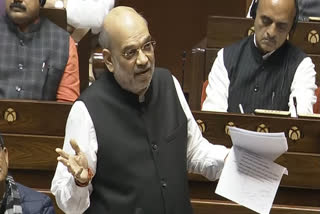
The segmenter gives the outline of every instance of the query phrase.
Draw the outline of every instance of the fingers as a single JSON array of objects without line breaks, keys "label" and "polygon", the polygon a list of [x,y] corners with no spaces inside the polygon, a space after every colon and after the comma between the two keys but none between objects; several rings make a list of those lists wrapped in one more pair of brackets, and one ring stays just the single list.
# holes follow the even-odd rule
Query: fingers
[{"label": "fingers", "polygon": [[70,164],[69,164],[68,160],[60,156],[57,158],[57,160],[67,167],[69,168]]},{"label": "fingers", "polygon": [[71,146],[74,150],[76,154],[79,154],[81,150],[80,149],[77,143],[74,139],[71,139],[70,142]]},{"label": "fingers", "polygon": [[80,178],[80,176],[83,170],[83,167],[80,167],[77,172],[76,171],[74,177],[76,178]]},{"label": "fingers", "polygon": [[63,149],[58,148],[57,147],[55,151],[62,157],[66,159],[69,159],[69,154],[62,150]]},{"label": "fingers", "polygon": [[56,159],[60,162],[65,166],[66,166],[69,172],[76,178],[80,178],[81,176],[82,170],[83,172],[83,167],[76,166],[72,164],[70,164],[69,160],[66,159],[60,156]]}]

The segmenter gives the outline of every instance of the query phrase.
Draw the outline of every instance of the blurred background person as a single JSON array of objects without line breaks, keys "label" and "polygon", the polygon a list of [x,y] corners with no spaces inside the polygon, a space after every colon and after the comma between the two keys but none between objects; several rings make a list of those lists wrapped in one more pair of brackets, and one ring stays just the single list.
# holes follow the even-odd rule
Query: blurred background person
[{"label": "blurred background person", "polygon": [[77,51],[74,41],[66,31],[53,23],[45,17],[40,16],[40,9],[47,2],[43,0],[6,0],[6,15],[0,18],[0,98],[7,99],[19,99],[46,100],[72,102],[77,99],[80,93],[79,67]]},{"label": "blurred background person", "polygon": [[3,138],[0,133],[0,195],[3,197],[0,197],[0,214],[11,214],[55,214],[54,208],[51,199],[47,195],[43,194],[16,182],[14,180],[12,176],[8,174],[9,159],[8,158],[8,151],[4,144]]}]

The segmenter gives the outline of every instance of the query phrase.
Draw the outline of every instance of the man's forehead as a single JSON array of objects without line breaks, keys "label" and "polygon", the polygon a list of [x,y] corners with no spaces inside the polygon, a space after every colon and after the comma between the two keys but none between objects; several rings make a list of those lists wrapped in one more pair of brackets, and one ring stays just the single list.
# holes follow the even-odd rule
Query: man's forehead
[{"label": "man's forehead", "polygon": [[151,37],[147,26],[143,23],[133,23],[129,25],[123,24],[121,24],[117,26],[114,26],[114,28],[111,32],[110,34],[111,38],[112,41],[117,43],[121,45],[121,46],[126,45],[133,44],[131,45],[138,44],[145,41],[150,37]]},{"label": "man's forehead", "polygon": [[291,12],[291,11],[295,10],[295,0],[260,0],[259,3],[258,7],[258,11],[272,10],[276,13],[290,14]]},{"label": "man's forehead", "polygon": [[128,39],[123,41],[121,45],[121,49],[132,48],[130,47],[135,48],[136,48],[151,40],[151,36],[149,33],[147,34],[140,36],[129,38]]},{"label": "man's forehead", "polygon": [[265,16],[274,19],[274,21],[281,22],[286,22],[291,19],[294,14],[295,6],[288,2],[292,1],[295,2],[292,0],[260,0],[257,13],[258,12],[260,16]]}]

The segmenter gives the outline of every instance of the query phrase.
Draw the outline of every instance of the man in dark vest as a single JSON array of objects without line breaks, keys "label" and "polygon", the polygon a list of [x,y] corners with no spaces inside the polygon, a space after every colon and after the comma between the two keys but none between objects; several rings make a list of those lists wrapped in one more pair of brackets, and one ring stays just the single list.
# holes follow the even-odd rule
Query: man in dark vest
[{"label": "man in dark vest", "polygon": [[8,151],[4,144],[3,138],[0,133],[0,213],[3,214],[55,214],[54,208],[51,199],[46,195],[36,191],[23,185],[19,183],[15,182],[12,176],[8,174],[8,168],[9,164]]},{"label": "man in dark vest", "polygon": [[203,104],[202,110],[211,111],[236,112],[240,112],[239,105],[241,104],[245,113],[252,113],[255,109],[290,110],[292,116],[295,116],[296,109],[293,101],[295,96],[297,101],[297,109],[298,113],[313,113],[312,107],[316,100],[314,92],[316,88],[315,81],[315,74],[314,65],[309,57],[299,49],[288,42],[287,38],[290,33],[293,33],[297,19],[297,5],[295,0],[260,0],[255,2],[251,12],[255,19],[254,24],[255,34],[227,47],[220,50],[208,78],[209,83],[206,91],[207,97]]},{"label": "man in dark vest", "polygon": [[67,32],[60,28],[44,17],[39,17],[40,6],[45,5],[45,0],[6,0],[6,15],[0,18],[0,99],[22,99],[45,100],[74,101],[79,95],[79,77],[78,58],[75,44]]},{"label": "man in dark vest", "polygon": [[154,52],[155,42],[150,35],[146,21],[133,8],[123,7],[115,7],[106,17],[103,30],[100,36],[100,42],[103,48],[104,61],[109,71],[105,73],[86,90],[75,103],[70,112],[67,123],[65,140],[63,150],[57,149],[59,162],[52,182],[51,191],[55,195],[58,206],[67,213],[150,214],[191,214],[192,210],[189,197],[187,171],[201,174],[212,180],[218,178],[222,169],[228,151],[225,147],[211,144],[203,138],[190,110],[177,80],[165,69],[155,69],[155,61]]}]

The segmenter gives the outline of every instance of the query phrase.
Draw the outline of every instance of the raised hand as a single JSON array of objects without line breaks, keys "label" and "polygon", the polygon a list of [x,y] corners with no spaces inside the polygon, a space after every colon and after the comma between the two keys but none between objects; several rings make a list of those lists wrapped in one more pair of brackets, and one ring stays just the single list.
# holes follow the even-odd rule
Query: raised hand
[{"label": "raised hand", "polygon": [[75,152],[75,154],[69,154],[65,152],[61,149],[60,148],[56,148],[56,152],[60,155],[57,159],[59,161],[63,164],[68,168],[68,170],[79,183],[83,184],[87,184],[91,180],[91,176],[89,174],[88,166],[88,162],[86,156],[80,149],[76,141],[72,139],[70,141],[71,146]]}]

